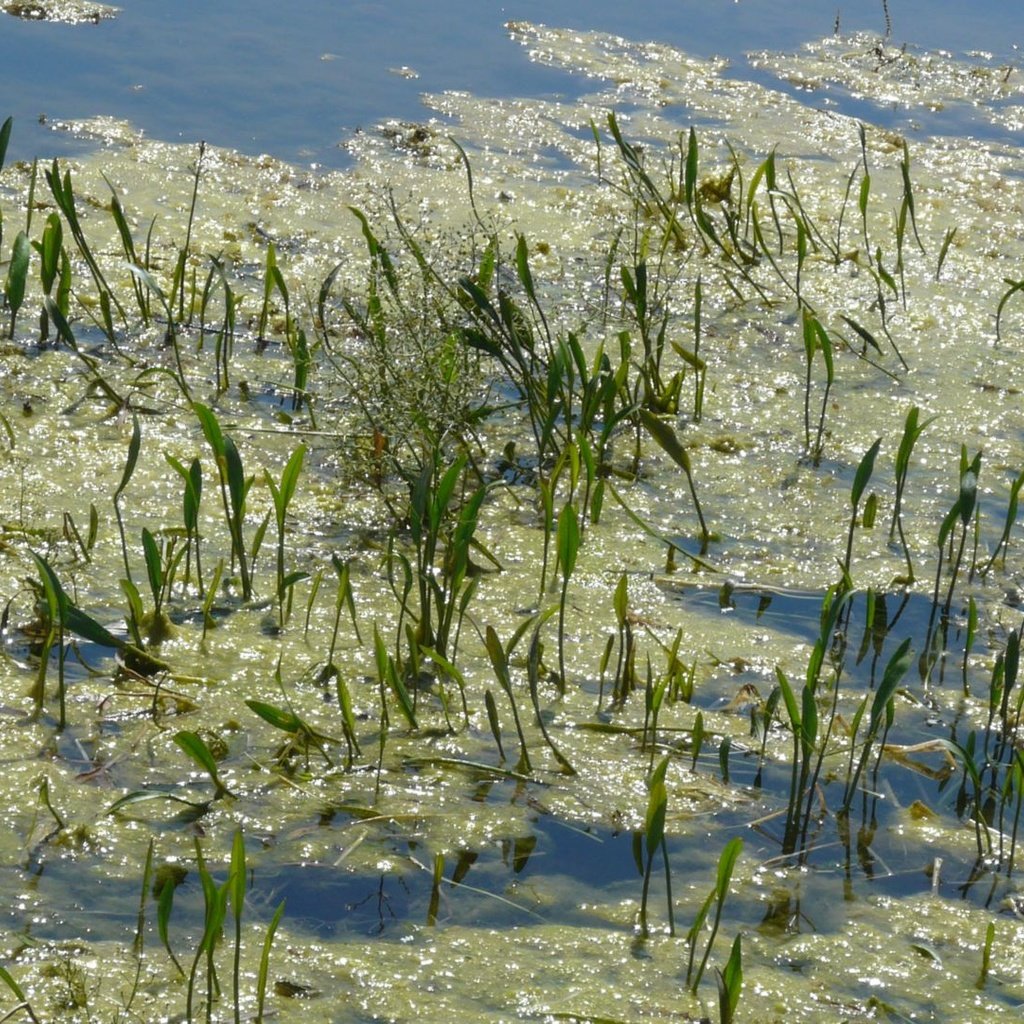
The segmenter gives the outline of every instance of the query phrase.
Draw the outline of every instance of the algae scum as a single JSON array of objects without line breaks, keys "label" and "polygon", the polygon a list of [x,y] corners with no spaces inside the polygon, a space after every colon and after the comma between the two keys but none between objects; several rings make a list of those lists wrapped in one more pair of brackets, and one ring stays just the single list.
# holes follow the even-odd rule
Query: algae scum
[{"label": "algae scum", "polygon": [[328,175],[218,149],[147,142],[127,125],[102,120],[63,126],[99,140],[96,154],[72,163],[6,166],[2,179],[5,318],[0,426],[3,798],[3,1010],[43,1020],[878,1020],[989,1020],[1024,1001],[1017,838],[1022,799],[1018,498],[1022,483],[1023,188],[1017,147],[936,136],[910,139],[831,109],[834,90],[933,111],[962,103],[1008,129],[1020,119],[1020,74],[976,56],[963,62],[860,35],[830,38],[793,56],[756,56],[803,92],[775,92],[667,47],[516,23],[509,31],[537,60],[589,77],[594,93],[574,103],[427,96],[437,116],[352,137],[353,170]]}]

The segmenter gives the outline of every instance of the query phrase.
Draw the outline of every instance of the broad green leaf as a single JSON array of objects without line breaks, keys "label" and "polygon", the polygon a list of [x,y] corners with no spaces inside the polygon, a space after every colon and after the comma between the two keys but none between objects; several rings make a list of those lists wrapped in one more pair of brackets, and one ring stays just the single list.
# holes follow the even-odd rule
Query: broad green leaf
[{"label": "broad green leaf", "polygon": [[277,707],[255,699],[246,699],[245,704],[257,715],[273,727],[290,734],[295,734],[303,730],[303,724],[300,718],[291,711]]},{"label": "broad green leaf", "polygon": [[486,629],[485,644],[491,663],[499,682],[503,689],[511,698],[512,694],[511,680],[506,652],[496,632],[492,626],[488,625]]},{"label": "broad green leaf", "polygon": [[375,660],[381,681],[389,686],[397,698],[400,708],[411,728],[418,729],[418,725],[410,696],[405,685],[399,676],[392,658],[387,652],[383,640],[375,625],[374,634]]},{"label": "broad green leaf", "polygon": [[155,603],[159,604],[162,592],[164,577],[161,553],[158,545],[152,534],[146,527],[142,529],[142,540],[148,578]]},{"label": "broad green leaf", "polygon": [[[10,973],[4,967],[0,966],[0,978],[13,994],[19,1000],[23,1003],[27,1002],[26,998],[23,991]],[[6,129],[11,121],[9,117],[3,128]]]},{"label": "broad green leaf", "polygon": [[187,730],[181,730],[175,734],[173,738],[176,744],[194,761],[208,773],[214,780],[218,774],[217,764],[207,745],[197,733]]},{"label": "broad green leaf", "polygon": [[224,437],[216,417],[212,410],[207,406],[198,402],[193,402],[192,408],[200,422],[203,433],[208,443],[219,461],[225,455]]},{"label": "broad green leaf", "polygon": [[869,726],[869,735],[874,736],[886,708],[912,661],[911,638],[907,637],[890,659],[884,671],[883,678],[876,691],[871,707]]},{"label": "broad green leaf", "polygon": [[798,734],[801,729],[801,715],[791,686],[781,667],[776,666],[776,674],[793,733]]},{"label": "broad green leaf", "polygon": [[716,891],[719,903],[723,903],[728,894],[728,889],[735,864],[743,845],[742,839],[738,837],[732,837],[720,853],[717,871]]},{"label": "broad green leaf", "polygon": [[5,290],[8,304],[13,314],[17,313],[24,300],[31,248],[28,236],[24,231],[20,231],[15,240],[9,265]]},{"label": "broad green leaf", "polygon": [[883,438],[879,437],[866,452],[857,468],[851,493],[851,503],[855,510],[859,503],[864,490],[873,472],[875,460]]},{"label": "broad green leaf", "polygon": [[576,509],[571,503],[567,503],[559,514],[557,533],[558,555],[563,579],[568,580],[574,570],[580,545],[580,534]]},{"label": "broad green leaf", "polygon": [[115,502],[127,486],[135,470],[141,447],[141,429],[137,415],[133,411],[133,429],[129,444],[127,459],[120,483],[114,493],[113,498]]},{"label": "broad green leaf", "polygon": [[660,846],[664,836],[664,828],[667,810],[667,789],[663,779],[658,779],[650,788],[647,811],[645,822],[645,838],[648,858],[652,857]]},{"label": "broad green leaf", "polygon": [[680,442],[674,429],[662,419],[646,409],[640,409],[639,414],[643,425],[658,444],[687,475],[691,475],[691,463],[687,452]]}]

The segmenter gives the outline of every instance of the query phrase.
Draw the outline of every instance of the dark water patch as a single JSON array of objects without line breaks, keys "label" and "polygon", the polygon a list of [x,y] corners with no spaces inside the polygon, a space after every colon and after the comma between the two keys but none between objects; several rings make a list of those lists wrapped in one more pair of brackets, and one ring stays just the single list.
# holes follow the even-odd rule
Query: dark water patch
[{"label": "dark water patch", "polygon": [[270,894],[266,905],[271,909],[282,899],[287,899],[289,924],[325,938],[336,935],[374,935],[392,933],[413,926],[456,924],[484,928],[507,927],[541,921],[594,926],[600,919],[584,908],[606,903],[614,892],[639,898],[641,881],[633,854],[632,835],[605,830],[580,828],[543,815],[530,823],[530,830],[521,835],[500,838],[481,848],[456,850],[444,855],[439,882],[435,885],[436,856],[428,847],[406,838],[379,839],[381,870],[352,872],[343,865],[305,864],[281,867],[268,874],[256,872],[257,887]]}]

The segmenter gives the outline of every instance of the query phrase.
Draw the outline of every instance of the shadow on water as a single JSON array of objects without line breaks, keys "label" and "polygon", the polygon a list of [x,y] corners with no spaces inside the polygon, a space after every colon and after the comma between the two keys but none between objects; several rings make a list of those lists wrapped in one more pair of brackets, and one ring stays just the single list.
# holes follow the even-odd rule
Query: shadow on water
[{"label": "shadow on water", "polygon": [[[667,852],[673,870],[710,886],[718,850],[707,843],[708,829],[743,836],[746,854],[780,881],[766,899],[735,910],[761,932],[829,932],[842,923],[852,903],[929,893],[1009,912],[1014,849],[1024,789],[1024,763],[1013,742],[1021,697],[1015,688],[1020,635],[974,637],[965,614],[943,616],[927,595],[857,592],[827,611],[825,594],[728,585],[678,589],[677,601],[689,616],[726,617],[741,625],[784,633],[820,656],[821,670],[802,709],[804,723],[816,708],[815,731],[802,758],[800,737],[772,680],[757,676],[758,691],[737,714],[750,716],[749,738],[728,743],[709,713],[723,708],[698,689],[690,708],[681,708],[682,722],[709,712],[702,749],[693,750],[694,731],[670,739],[681,766],[694,768],[697,786],[710,778],[746,798],[712,813],[715,822],[676,819]],[[476,848],[449,850],[443,856],[396,821],[365,821],[344,807],[319,822],[339,835],[342,851],[335,863],[256,864],[246,901],[259,919],[268,919],[282,899],[287,901],[289,927],[320,938],[401,936],[421,927],[507,928],[540,923],[595,928],[628,928],[643,886],[634,835],[561,821],[538,806],[522,830]],[[10,886],[24,894],[8,913],[8,926],[44,940],[78,926],[93,930],[90,874],[42,855]],[[122,908],[103,927],[129,932],[137,910],[138,884],[107,879]],[[201,890],[195,879],[183,878],[174,916],[179,928],[201,921]],[[346,861],[350,847],[366,841],[375,870],[353,870]],[[877,716],[884,730],[866,744],[868,716],[878,693],[892,694]],[[481,781],[477,799],[502,799],[505,782]],[[886,674],[910,643],[903,674],[894,687]],[[793,782],[802,759],[809,770],[798,786]],[[790,680],[797,702],[806,679]],[[692,777],[685,771],[673,785],[686,787]]]},{"label": "shadow on water", "polygon": [[[728,585],[678,590],[678,602],[691,615],[731,618],[738,624],[790,636],[808,649],[808,676],[787,680],[795,703],[788,707],[776,682],[744,665],[734,672],[734,685],[747,694],[740,708],[724,707],[721,693],[693,697],[697,708],[750,713],[750,739],[745,749],[728,751],[731,780],[760,797],[766,809],[762,818],[736,817],[735,826],[746,829],[764,864],[812,869],[802,888],[815,892],[815,899],[836,898],[837,884],[845,900],[930,892],[998,908],[1009,892],[1019,822],[1024,764],[1014,742],[1021,713],[1021,693],[1016,689],[1020,631],[1004,636],[982,635],[971,622],[969,609],[919,594],[867,592],[852,593],[838,606],[820,593]],[[720,738],[711,736],[699,761],[704,772],[724,771]],[[766,756],[766,735],[792,747],[786,761]],[[792,892],[768,916],[799,918],[788,906]]]},{"label": "shadow on water", "polygon": [[341,865],[290,865],[256,878],[257,887],[268,892],[268,908],[287,898],[289,924],[323,938],[340,935],[361,936],[401,933],[409,927],[457,925],[476,927],[510,927],[541,922],[601,926],[601,916],[592,909],[617,896],[638,898],[641,887],[630,835],[577,828],[549,816],[539,816],[527,834],[499,839],[479,849],[461,849],[438,861],[433,853],[416,841],[398,836],[377,840],[382,846],[379,872],[351,872]]},{"label": "shadow on water", "polygon": [[[721,808],[712,827],[743,836],[747,854],[788,878],[768,900],[741,912],[764,931],[828,931],[839,924],[853,902],[930,893],[1003,910],[1010,888],[1007,838],[1021,814],[1016,790],[1006,782],[1014,757],[994,720],[983,734],[967,720],[965,699],[949,699],[951,692],[983,686],[964,654],[989,655],[983,638],[970,636],[966,619],[942,618],[927,595],[855,593],[830,616],[823,613],[823,594],[728,586],[679,590],[679,602],[691,614],[733,617],[744,624],[784,631],[810,648],[821,646],[823,671],[814,702],[820,719],[808,761],[814,769],[794,797],[792,763],[765,755],[765,734],[786,746],[794,733],[778,697],[770,695],[762,677],[759,698],[750,701],[751,740],[726,747],[730,785],[751,799],[741,810]],[[287,897],[290,921],[319,936],[396,934],[420,926],[511,927],[541,920],[568,926],[623,927],[622,905],[639,900],[642,880],[631,834],[577,827],[538,812],[526,834],[509,836],[477,849],[464,849],[441,857],[392,823],[366,836],[380,851],[378,872],[351,872],[343,866],[290,865],[256,880],[269,894],[268,907]],[[711,882],[714,871],[704,823],[667,841],[672,868]],[[722,738],[707,724],[703,748],[693,760],[697,775],[724,780]],[[866,725],[877,692],[893,694],[878,714],[883,730],[865,743]],[[892,663],[905,655],[905,672],[894,689],[886,677]],[[673,740],[673,747],[687,763],[694,750]],[[331,827],[350,828],[354,823],[346,816]],[[856,768],[864,752],[863,774]]]}]

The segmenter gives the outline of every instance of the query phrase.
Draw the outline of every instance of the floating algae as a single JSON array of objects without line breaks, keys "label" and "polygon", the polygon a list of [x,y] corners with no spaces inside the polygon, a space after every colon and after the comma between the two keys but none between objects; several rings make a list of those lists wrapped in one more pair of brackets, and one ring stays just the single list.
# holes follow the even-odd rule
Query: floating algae
[{"label": "floating algae", "polygon": [[115,17],[119,9],[110,5],[88,2],[84,0],[9,0],[0,4],[0,11],[28,20],[43,20],[70,24],[95,23]]},{"label": "floating algae", "polygon": [[[84,1019],[123,1010],[139,962],[131,953],[142,861],[151,834],[164,875],[186,871],[171,920],[172,948],[192,953],[202,929],[194,840],[224,881],[229,833],[243,826],[252,868],[243,969],[255,975],[262,931],[280,895],[291,902],[272,955],[273,1008],[281,1020],[693,1019],[705,1011],[681,992],[686,929],[714,881],[718,851],[734,833],[746,840],[724,915],[723,933],[743,935],[743,1020],[995,1016],[1023,998],[1022,925],[993,909],[1015,886],[977,854],[982,837],[962,809],[947,759],[927,740],[986,731],[991,670],[1020,614],[1007,600],[1024,558],[1011,543],[1004,568],[970,584],[983,620],[967,659],[963,623],[954,615],[940,677],[909,675],[894,696],[890,752],[844,822],[836,815],[857,707],[905,635],[919,647],[928,635],[937,535],[965,484],[959,448],[984,449],[978,564],[997,540],[1011,485],[1022,464],[1020,305],[1007,301],[998,346],[993,315],[1022,260],[1022,189],[1014,147],[935,138],[908,147],[921,252],[905,224],[900,296],[895,238],[908,153],[895,133],[814,108],[668,47],[517,23],[511,33],[539,60],[590,76],[595,92],[572,104],[446,94],[426,98],[436,117],[353,136],[354,170],[331,175],[217,149],[167,145],[118,130],[116,143],[70,166],[83,221],[117,291],[132,289],[109,210],[114,186],[140,238],[152,227],[149,265],[168,295],[201,160],[192,253],[217,254],[242,305],[228,388],[216,393],[208,323],[178,352],[195,400],[212,404],[248,473],[246,538],[269,516],[254,601],[217,593],[209,625],[194,587],[175,594],[176,634],[159,649],[179,676],[152,681],[112,669],[110,649],[80,640],[69,666],[69,729],[29,719],[25,693],[36,672],[31,635],[10,629],[0,680],[7,768],[0,808],[12,901],[0,940],[30,997]],[[348,207],[360,208],[391,261],[372,263],[378,295],[411,279],[425,298],[396,359],[428,352],[430,317],[458,304],[421,268],[420,257],[446,281],[479,271],[490,237],[508,254],[521,239],[552,331],[573,330],[617,359],[623,299],[609,251],[634,275],[640,255],[663,258],[668,342],[692,345],[694,282],[702,280],[705,414],[674,419],[714,532],[704,563],[665,572],[666,539],[689,551],[696,518],[677,458],[644,441],[639,478],[628,480],[632,437],[615,436],[609,472],[636,517],[606,498],[600,521],[590,523],[567,594],[568,692],[559,700],[552,678],[557,640],[550,619],[527,657],[533,616],[556,599],[536,585],[546,537],[532,495],[514,396],[488,363],[465,369],[479,460],[489,483],[472,555],[477,576],[458,659],[470,711],[463,725],[459,688],[436,673],[409,674],[419,728],[408,728],[385,671],[409,615],[390,545],[408,541],[388,516],[408,488],[372,485],[383,444],[364,419],[375,385],[359,364],[323,361],[307,385],[314,411],[295,402],[292,352],[280,341],[292,313],[342,353],[374,351],[320,287],[329,274],[358,317],[368,274],[366,234]],[[164,321],[133,333],[121,359],[83,317],[73,327],[130,405],[110,419],[65,349],[36,345],[30,317],[4,358],[3,535],[0,587],[14,624],[37,611],[30,549],[48,552],[77,603],[120,635],[126,629],[121,544],[109,514],[139,413],[142,451],[123,497],[135,580],[146,586],[138,536],[180,537],[181,489],[164,456],[203,459],[206,487],[199,518],[206,565],[227,550],[213,460],[180,384]],[[871,485],[884,507],[873,529],[860,518],[850,573],[859,590],[828,665],[849,653],[815,819],[823,836],[800,865],[779,849],[794,737],[788,726],[756,731],[778,669],[799,685],[823,627],[819,607],[846,544],[854,469],[877,436],[885,440]],[[739,208],[758,166],[775,151],[775,191],[757,196],[773,259],[794,275],[794,237],[774,238],[772,200],[821,227],[802,259],[799,299],[762,258],[742,276],[724,255],[712,259],[683,206],[686,131],[696,119],[707,217]],[[622,846],[646,829],[649,767],[664,752],[677,933],[670,937],[660,890],[646,943],[634,931],[642,884]],[[896,447],[910,405],[930,421],[915,450],[907,539],[924,577],[907,596],[890,584],[905,564],[886,534]],[[820,466],[808,458],[803,410],[809,381],[800,322],[806,307],[838,337]],[[285,551],[301,572],[291,621],[280,624],[271,569],[275,479],[301,438],[310,449],[290,514]],[[654,208],[629,190],[605,117],[612,108],[680,215],[664,249]],[[150,1016],[183,987],[152,935],[132,1012]],[[612,707],[599,662],[609,637],[638,645],[637,690]],[[526,628],[509,664],[532,764],[522,764],[509,704],[484,641],[488,625],[503,642]],[[407,386],[421,406],[390,411],[389,433],[415,441],[435,377],[410,362]],[[689,700],[666,700],[653,725],[643,659],[695,688]],[[340,642],[333,644],[335,553],[349,565],[360,641],[339,598]],[[203,737],[228,797],[173,737],[179,729]],[[345,681],[361,753],[348,764],[337,678]],[[553,756],[529,711],[528,672],[537,672],[539,716],[574,775]],[[865,216],[843,191],[861,160],[871,169]],[[29,168],[5,171],[6,205],[24,204]],[[960,62],[931,56],[921,67],[949,67],[950,97],[966,94]],[[989,983],[977,989],[986,925],[997,925]],[[608,879],[573,869],[591,856],[619,864]],[[492,274],[514,292],[513,260],[504,255]],[[880,350],[870,349],[842,317],[870,326]],[[73,541],[87,533],[91,504],[101,512],[93,546]],[[271,242],[291,305],[267,269]],[[940,270],[937,252],[950,227],[958,228]],[[503,729],[500,756],[484,691]],[[821,355],[809,390],[821,402]],[[257,327],[269,291],[271,325]],[[623,579],[625,615],[612,598]],[[380,734],[382,698],[392,726]]]}]

